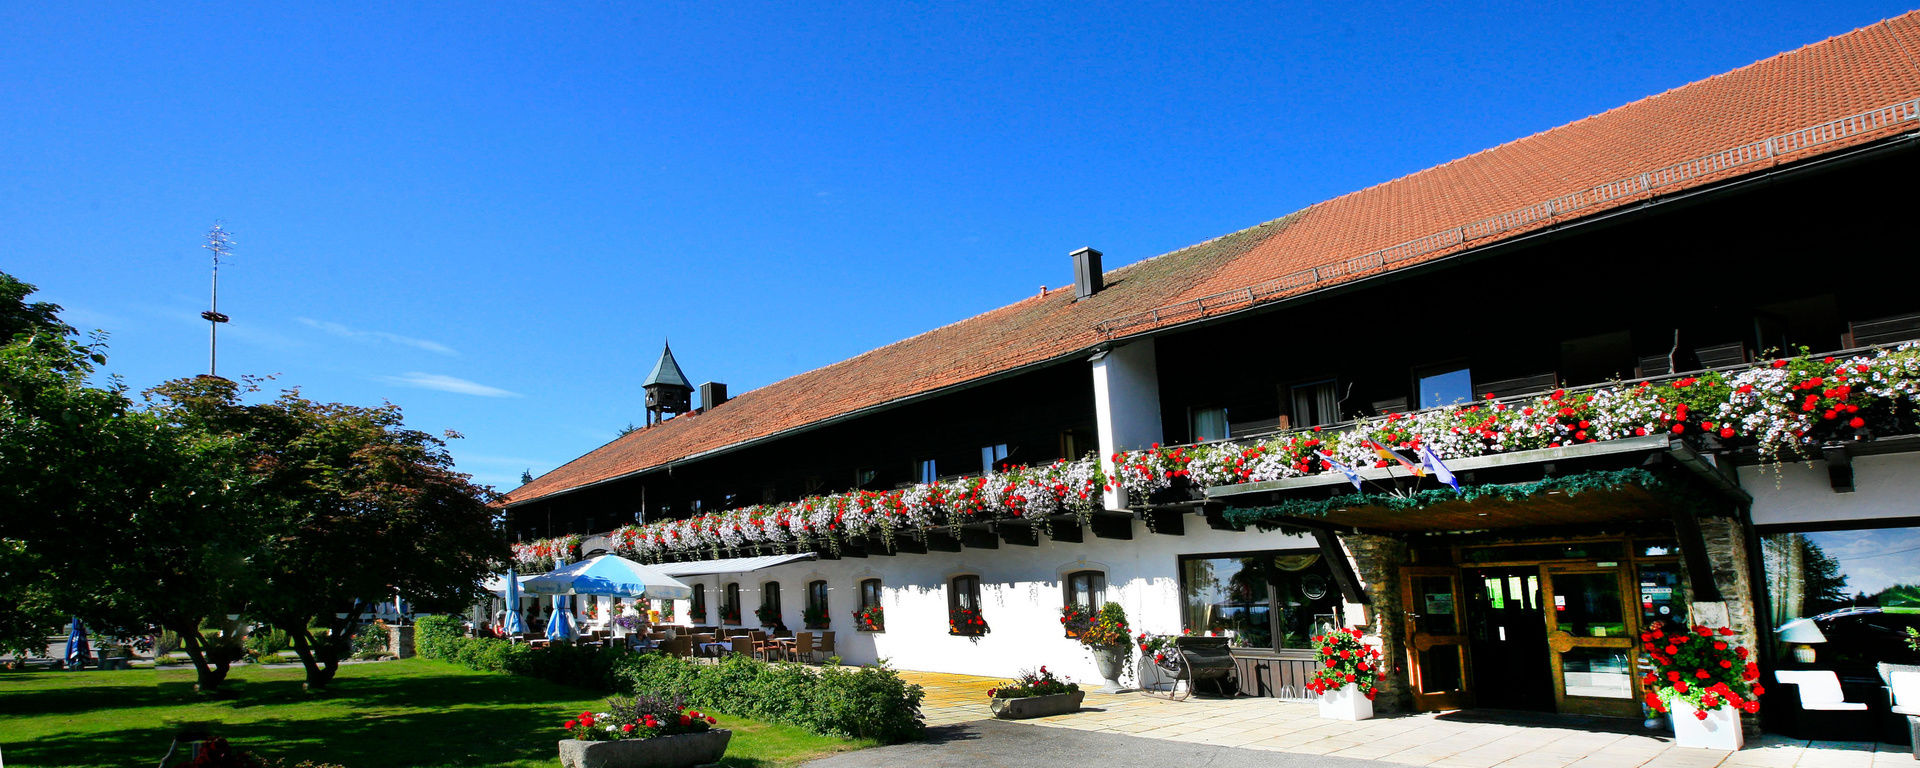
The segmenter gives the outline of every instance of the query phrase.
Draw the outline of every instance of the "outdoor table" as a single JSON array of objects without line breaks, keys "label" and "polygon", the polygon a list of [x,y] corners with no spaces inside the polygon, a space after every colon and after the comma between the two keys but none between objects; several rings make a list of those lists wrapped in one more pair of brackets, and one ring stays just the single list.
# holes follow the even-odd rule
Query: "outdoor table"
[{"label": "outdoor table", "polygon": [[794,657],[794,648],[797,643],[797,639],[792,637],[782,637],[774,639],[773,643],[778,646],[779,651],[782,656],[790,660]]},{"label": "outdoor table", "polygon": [[730,644],[718,642],[701,642],[697,646],[700,650],[702,656],[713,657],[717,658],[731,648]]}]

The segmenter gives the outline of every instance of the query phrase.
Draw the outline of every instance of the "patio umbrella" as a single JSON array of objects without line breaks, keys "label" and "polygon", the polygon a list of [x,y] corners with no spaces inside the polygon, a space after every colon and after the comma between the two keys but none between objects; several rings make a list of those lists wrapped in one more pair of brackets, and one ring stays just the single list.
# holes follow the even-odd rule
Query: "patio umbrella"
[{"label": "patio umbrella", "polygon": [[620,597],[674,600],[691,598],[692,592],[689,586],[651,567],[614,555],[601,555],[558,568],[551,572],[527,580],[523,586],[528,592],[561,595],[606,595]]},{"label": "patio umbrella", "polygon": [[66,664],[68,669],[81,669],[91,658],[85,626],[79,618],[73,617],[67,642],[66,657]]},{"label": "patio umbrella", "polygon": [[577,631],[571,611],[567,606],[567,598],[562,596],[548,623],[546,630],[546,637],[550,640],[556,641],[571,640],[577,637]]},{"label": "patio umbrella", "polygon": [[525,620],[521,615],[520,604],[520,581],[516,576],[514,569],[510,568],[506,573],[504,598],[506,605],[506,614],[501,630],[510,636],[522,634],[528,631]]}]

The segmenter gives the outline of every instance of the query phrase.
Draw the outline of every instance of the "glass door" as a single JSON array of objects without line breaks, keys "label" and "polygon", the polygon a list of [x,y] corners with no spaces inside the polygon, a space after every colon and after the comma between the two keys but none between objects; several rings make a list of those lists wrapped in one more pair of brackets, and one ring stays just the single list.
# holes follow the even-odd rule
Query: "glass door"
[{"label": "glass door", "polygon": [[1470,662],[1460,609],[1463,605],[1460,572],[1457,568],[1403,567],[1402,572],[1402,596],[1406,619],[1407,664],[1416,710],[1456,709],[1472,705]]},{"label": "glass door", "polygon": [[1637,584],[1630,582],[1628,569],[1621,567],[1546,567],[1545,595],[1547,631],[1557,707],[1559,712],[1640,719],[1642,713],[1634,662],[1640,610],[1631,609],[1626,599],[1638,596]]}]

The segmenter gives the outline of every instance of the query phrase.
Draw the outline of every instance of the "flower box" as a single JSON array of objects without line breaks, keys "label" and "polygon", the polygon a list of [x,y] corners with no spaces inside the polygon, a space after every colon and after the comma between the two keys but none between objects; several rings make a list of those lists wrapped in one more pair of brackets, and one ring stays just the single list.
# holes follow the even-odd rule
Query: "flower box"
[{"label": "flower box", "polygon": [[1706,712],[1707,717],[1701,720],[1694,705],[1680,697],[1673,697],[1670,703],[1676,745],[1681,747],[1726,750],[1740,750],[1744,745],[1744,736],[1739,710],[1730,706],[1722,706]]},{"label": "flower box", "polygon": [[1070,692],[1048,695],[1013,698],[993,698],[990,706],[993,713],[997,718],[1008,719],[1024,719],[1070,713],[1078,711],[1085,697],[1085,692],[1076,690]]},{"label": "flower box", "polygon": [[1336,689],[1330,690],[1318,696],[1319,716],[1322,718],[1355,721],[1373,718],[1373,702],[1354,684],[1348,684]]},{"label": "flower box", "polygon": [[564,768],[686,768],[718,762],[724,754],[732,733],[726,728],[646,739],[595,741],[568,739],[558,741],[560,762]]}]

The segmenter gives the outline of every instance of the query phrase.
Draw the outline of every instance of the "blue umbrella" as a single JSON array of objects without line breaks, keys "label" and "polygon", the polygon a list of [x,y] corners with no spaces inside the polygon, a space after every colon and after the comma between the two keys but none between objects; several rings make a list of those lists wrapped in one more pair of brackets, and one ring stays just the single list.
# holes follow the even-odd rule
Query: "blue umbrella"
[{"label": "blue umbrella", "polygon": [[562,595],[604,595],[620,597],[676,600],[691,598],[691,587],[656,569],[616,555],[601,555],[561,567],[551,572],[528,579],[524,586],[529,592]]},{"label": "blue umbrella", "polygon": [[67,668],[75,670],[82,669],[91,658],[86,629],[80,619],[73,617],[67,642],[66,659]]},{"label": "blue umbrella", "polygon": [[546,635],[549,640],[556,641],[571,640],[577,637],[577,630],[573,620],[572,611],[568,609],[567,600],[564,596],[558,599],[558,605],[548,623],[546,630]]},{"label": "blue umbrella", "polygon": [[506,574],[504,599],[507,607],[506,614],[502,629],[505,633],[511,636],[522,634],[528,631],[525,621],[521,614],[519,581],[516,577],[514,569],[510,568]]}]

